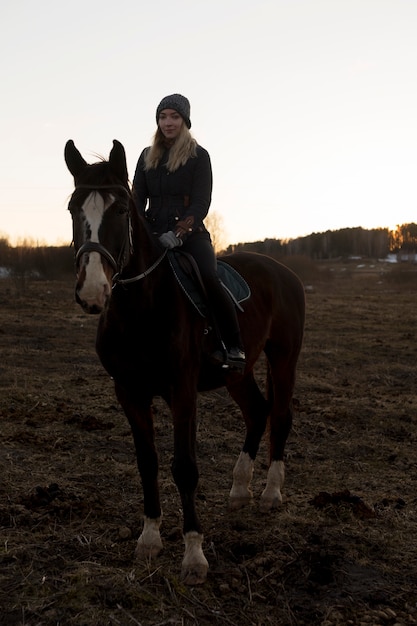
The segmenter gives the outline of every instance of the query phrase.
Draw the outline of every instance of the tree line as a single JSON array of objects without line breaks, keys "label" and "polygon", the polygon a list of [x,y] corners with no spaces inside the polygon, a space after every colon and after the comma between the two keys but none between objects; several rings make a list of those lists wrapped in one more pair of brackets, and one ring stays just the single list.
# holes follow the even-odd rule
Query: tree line
[{"label": "tree line", "polygon": [[241,243],[228,246],[225,251],[226,254],[243,250],[247,250],[270,255],[274,257],[297,256],[304,256],[314,260],[321,260],[352,257],[385,258],[391,253],[407,252],[412,253],[417,253],[417,224],[411,223],[397,226],[394,231],[387,228],[366,229],[359,227],[342,229],[312,234],[294,239],[269,239],[248,243]]},{"label": "tree line", "polygon": [[68,245],[64,246],[54,246],[40,245],[29,241],[25,241],[15,246],[11,246],[7,238],[0,238],[0,266],[3,274],[6,272],[17,278],[31,277],[35,278],[40,277],[50,279],[56,279],[68,274],[73,274],[74,270],[74,250]]},{"label": "tree line", "polygon": [[[243,250],[266,254],[276,258],[295,256],[308,258],[312,260],[321,260],[352,257],[385,258],[391,253],[405,252],[409,254],[417,254],[417,223],[399,225],[392,231],[387,228],[367,229],[360,227],[327,231],[293,239],[267,239],[260,241],[241,243],[230,245],[219,253],[227,254]],[[6,237],[0,237],[0,266],[16,276],[29,276],[55,279],[74,272],[74,249],[69,246],[54,246],[40,245],[27,241],[12,247]],[[214,232],[213,237],[219,241],[222,233]]]}]

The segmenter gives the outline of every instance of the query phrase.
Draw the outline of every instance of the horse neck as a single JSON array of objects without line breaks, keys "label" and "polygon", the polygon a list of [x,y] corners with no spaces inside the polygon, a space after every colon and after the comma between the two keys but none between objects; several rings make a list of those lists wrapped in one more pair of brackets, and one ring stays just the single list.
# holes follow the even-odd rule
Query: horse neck
[{"label": "horse neck", "polygon": [[131,206],[131,254],[126,268],[129,273],[141,273],[147,270],[163,253],[163,251],[156,238],[150,231],[145,221],[145,219],[139,216],[134,206]]}]

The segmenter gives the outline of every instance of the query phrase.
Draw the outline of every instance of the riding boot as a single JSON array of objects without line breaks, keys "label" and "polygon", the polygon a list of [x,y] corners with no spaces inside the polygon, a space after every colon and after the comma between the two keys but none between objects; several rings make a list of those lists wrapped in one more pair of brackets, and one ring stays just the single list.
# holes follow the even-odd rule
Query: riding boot
[{"label": "riding boot", "polygon": [[218,362],[222,365],[243,370],[245,366],[245,355],[234,303],[221,284],[216,269],[216,257],[208,233],[197,233],[184,240],[183,250],[192,255],[198,266],[207,294],[209,305],[223,343],[222,349],[218,351]]},{"label": "riding boot", "polygon": [[214,352],[212,356],[215,361],[222,365],[225,365],[231,368],[243,371],[246,364],[246,359],[237,316],[235,306],[231,299],[219,283],[220,288],[211,298],[211,304],[216,322],[219,328],[219,332],[222,340],[222,349]]}]

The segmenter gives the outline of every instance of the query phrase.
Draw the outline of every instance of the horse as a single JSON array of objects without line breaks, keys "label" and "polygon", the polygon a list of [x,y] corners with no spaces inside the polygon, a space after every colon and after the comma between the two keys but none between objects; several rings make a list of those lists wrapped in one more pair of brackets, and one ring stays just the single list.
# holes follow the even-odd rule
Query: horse
[{"label": "horse", "polygon": [[[75,298],[87,314],[100,314],[96,337],[96,350],[102,364],[114,382],[115,393],[131,427],[143,493],[143,527],[135,548],[135,558],[144,560],[156,557],[162,548],[160,529],[162,515],[158,482],[158,461],[154,433],[152,405],[155,396],[161,397],[169,406],[173,422],[173,459],[171,469],[182,503],[184,552],[181,568],[182,581],[190,585],[205,583],[209,566],[203,550],[203,532],[195,503],[199,477],[196,454],[197,400],[199,391],[208,391],[224,386],[241,410],[246,428],[244,443],[234,466],[229,501],[231,509],[239,509],[252,499],[251,483],[256,455],[269,419],[269,464],[265,487],[260,497],[260,510],[269,511],[278,507],[282,501],[281,492],[284,480],[284,449],[292,424],[292,400],[297,362],[302,345],[305,313],[305,298],[303,284],[290,269],[268,256],[246,252],[225,255],[221,258],[239,273],[250,287],[251,295],[238,315],[246,356],[246,369],[242,372],[210,363],[209,355],[217,340],[209,317],[199,314],[185,295],[168,262],[168,254],[135,207],[129,183],[125,149],[119,141],[114,140],[108,159],[88,164],[70,139],[65,146],[65,162],[74,179],[74,190],[70,198],[68,208],[72,216],[76,271]],[[262,393],[255,379],[254,368],[262,352],[266,355],[266,393]]]}]

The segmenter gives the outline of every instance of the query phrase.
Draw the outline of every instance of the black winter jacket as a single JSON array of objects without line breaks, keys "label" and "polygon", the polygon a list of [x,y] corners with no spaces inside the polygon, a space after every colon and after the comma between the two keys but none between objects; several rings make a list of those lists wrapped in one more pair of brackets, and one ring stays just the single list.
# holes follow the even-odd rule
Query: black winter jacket
[{"label": "black winter jacket", "polygon": [[212,170],[209,154],[203,147],[197,146],[197,157],[191,158],[174,172],[169,172],[166,167],[168,156],[168,149],[156,169],[145,171],[144,166],[144,159],[148,148],[144,149],[139,158],[133,181],[133,191],[136,207],[139,213],[145,216],[155,234],[159,235],[170,230],[175,231],[176,222],[186,220],[190,227],[190,232],[207,232],[204,226],[203,221],[207,214],[211,203],[212,183]]}]

